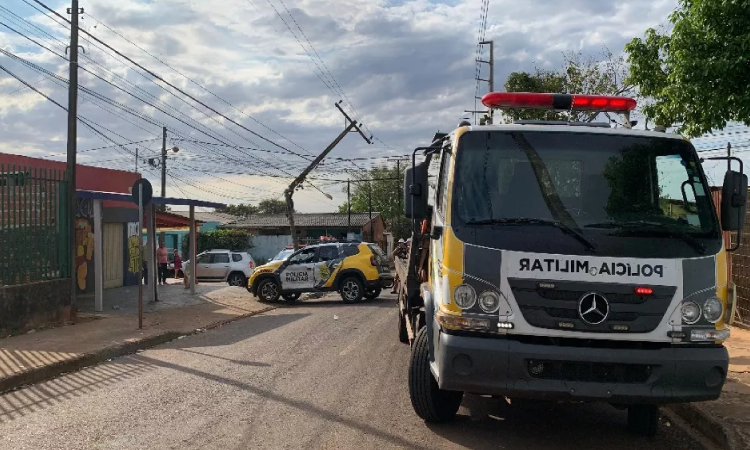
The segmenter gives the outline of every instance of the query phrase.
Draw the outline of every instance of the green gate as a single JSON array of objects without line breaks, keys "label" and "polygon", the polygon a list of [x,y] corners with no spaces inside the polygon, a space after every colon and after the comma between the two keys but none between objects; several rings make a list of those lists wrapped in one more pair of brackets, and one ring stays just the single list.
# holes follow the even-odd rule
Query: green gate
[{"label": "green gate", "polygon": [[67,179],[65,171],[34,167],[0,164],[0,255],[0,281],[4,286],[24,284],[48,280],[70,277],[69,239],[70,211],[67,199]]}]

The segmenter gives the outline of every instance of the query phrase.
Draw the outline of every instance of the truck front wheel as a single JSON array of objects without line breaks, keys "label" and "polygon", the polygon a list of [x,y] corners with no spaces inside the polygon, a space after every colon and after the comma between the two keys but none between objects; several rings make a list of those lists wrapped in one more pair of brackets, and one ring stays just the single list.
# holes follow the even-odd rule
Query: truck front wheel
[{"label": "truck front wheel", "polygon": [[657,405],[632,405],[628,407],[628,414],[627,423],[629,431],[636,434],[647,436],[652,436],[656,435],[658,429],[659,415],[659,409]]},{"label": "truck front wheel", "polygon": [[412,405],[418,416],[427,422],[446,422],[454,419],[463,398],[463,392],[442,390],[438,386],[430,370],[429,363],[429,354],[427,330],[423,327],[417,334],[412,350],[409,371],[409,388]]}]

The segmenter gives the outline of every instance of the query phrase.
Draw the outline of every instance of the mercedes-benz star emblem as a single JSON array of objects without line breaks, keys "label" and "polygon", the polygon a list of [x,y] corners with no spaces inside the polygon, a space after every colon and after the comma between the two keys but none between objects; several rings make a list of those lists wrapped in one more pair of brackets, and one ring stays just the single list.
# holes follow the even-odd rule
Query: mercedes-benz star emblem
[{"label": "mercedes-benz star emblem", "polygon": [[589,293],[580,298],[578,309],[581,319],[586,323],[590,325],[598,325],[605,321],[609,313],[610,306],[606,298],[600,294],[596,293]]}]

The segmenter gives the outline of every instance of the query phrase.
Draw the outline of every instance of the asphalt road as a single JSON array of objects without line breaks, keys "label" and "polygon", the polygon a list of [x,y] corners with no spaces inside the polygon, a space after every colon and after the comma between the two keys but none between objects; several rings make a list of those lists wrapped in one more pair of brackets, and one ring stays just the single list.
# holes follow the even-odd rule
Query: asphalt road
[{"label": "asphalt road", "polygon": [[467,395],[456,422],[446,425],[427,425],[417,418],[411,407],[407,388],[408,346],[397,342],[395,301],[387,298],[348,306],[332,298],[304,302],[231,324],[18,391],[0,397],[0,449],[377,449],[404,448],[427,449],[623,449],[683,450],[701,448],[676,426],[663,426],[656,439],[631,436],[625,429],[625,413],[604,405],[510,405],[504,401]]}]

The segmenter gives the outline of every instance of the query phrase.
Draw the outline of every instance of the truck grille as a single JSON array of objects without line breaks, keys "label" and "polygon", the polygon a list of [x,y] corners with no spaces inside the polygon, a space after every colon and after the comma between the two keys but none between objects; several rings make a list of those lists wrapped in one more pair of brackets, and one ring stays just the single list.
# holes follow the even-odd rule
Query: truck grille
[{"label": "truck grille", "polygon": [[[636,285],[545,280],[509,279],[511,290],[525,320],[535,327],[554,329],[563,329],[592,332],[643,333],[653,331],[663,318],[676,291],[676,286],[653,286],[653,295],[643,296],[635,294]],[[605,297],[609,305],[609,313],[605,321],[596,325],[591,325],[581,320],[579,313],[579,303],[584,294],[595,292]]]},{"label": "truck grille", "polygon": [[634,384],[646,382],[651,374],[652,366],[646,365],[611,363],[600,363],[565,361],[533,360],[527,360],[527,366],[529,377],[540,379],[583,382],[616,383]]}]

